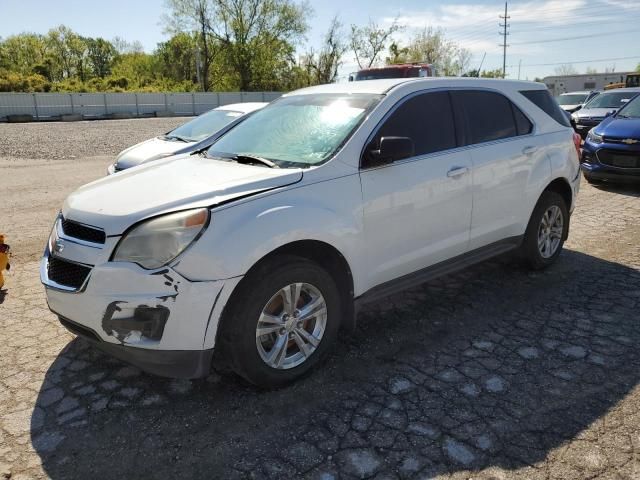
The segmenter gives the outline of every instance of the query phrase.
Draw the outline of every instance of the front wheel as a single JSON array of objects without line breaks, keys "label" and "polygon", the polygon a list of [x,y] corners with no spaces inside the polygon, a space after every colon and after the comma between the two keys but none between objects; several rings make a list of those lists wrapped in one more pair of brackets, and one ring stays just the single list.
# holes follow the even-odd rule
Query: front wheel
[{"label": "front wheel", "polygon": [[324,356],[335,340],[340,324],[341,301],[337,287],[331,276],[317,264],[302,258],[288,255],[269,260],[245,278],[223,318],[224,355],[229,356],[233,370],[251,383],[266,388],[277,387],[298,379],[310,371]]},{"label": "front wheel", "polygon": [[554,263],[561,251],[568,233],[569,223],[569,215],[567,206],[562,196],[552,191],[545,191],[541,196],[532,214],[526,230],[522,248],[523,255],[530,267],[537,270],[545,268]]}]

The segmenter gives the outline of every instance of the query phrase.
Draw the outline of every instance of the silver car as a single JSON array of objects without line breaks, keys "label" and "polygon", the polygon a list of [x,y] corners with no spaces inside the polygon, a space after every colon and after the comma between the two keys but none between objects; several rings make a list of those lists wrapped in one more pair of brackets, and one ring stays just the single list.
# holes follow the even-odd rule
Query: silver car
[{"label": "silver car", "polygon": [[640,88],[621,88],[603,92],[591,100],[578,111],[573,113],[571,117],[572,122],[576,131],[584,139],[590,130],[597,125],[609,115],[615,112],[640,93]]},{"label": "silver car", "polygon": [[236,124],[248,114],[264,107],[268,103],[258,102],[248,102],[221,106],[199,116],[163,135],[139,143],[120,152],[113,164],[108,167],[107,172],[111,174],[152,161],[174,155],[189,153],[209,147],[214,141]]}]

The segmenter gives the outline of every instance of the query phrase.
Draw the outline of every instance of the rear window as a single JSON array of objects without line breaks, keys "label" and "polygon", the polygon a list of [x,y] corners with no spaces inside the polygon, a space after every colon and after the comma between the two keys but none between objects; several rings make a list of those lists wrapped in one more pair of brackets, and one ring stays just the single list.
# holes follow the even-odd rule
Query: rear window
[{"label": "rear window", "polygon": [[564,112],[547,90],[526,90],[519,92],[546,113],[558,123],[569,128],[571,126],[569,120]]},{"label": "rear window", "polygon": [[515,118],[510,101],[501,94],[483,91],[451,91],[452,97],[457,111],[462,112],[466,123],[465,128],[468,134],[467,144],[475,144],[518,136]]}]

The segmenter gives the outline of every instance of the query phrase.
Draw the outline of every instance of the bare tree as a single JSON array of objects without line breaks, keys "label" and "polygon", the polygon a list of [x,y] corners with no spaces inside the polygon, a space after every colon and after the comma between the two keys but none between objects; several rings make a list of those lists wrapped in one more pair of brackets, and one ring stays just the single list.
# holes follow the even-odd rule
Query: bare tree
[{"label": "bare tree", "polygon": [[171,11],[170,15],[163,15],[163,21],[167,32],[174,34],[186,31],[194,32],[196,36],[197,51],[195,53],[199,73],[198,78],[203,91],[208,91],[210,86],[209,73],[211,65],[218,50],[215,40],[211,34],[211,24],[215,15],[215,0],[166,0],[166,5]]},{"label": "bare tree", "polygon": [[455,55],[454,66],[456,75],[461,76],[467,72],[469,68],[471,62],[472,54],[470,50],[465,48],[458,48]]},{"label": "bare tree", "polygon": [[564,64],[555,68],[555,74],[559,76],[563,76],[579,74],[575,67],[571,64]]},{"label": "bare tree", "polygon": [[379,56],[385,49],[388,42],[393,34],[401,30],[404,27],[399,26],[396,19],[388,28],[383,28],[370,19],[368,24],[362,27],[351,24],[350,45],[360,69],[369,68],[377,62]]},{"label": "bare tree", "polygon": [[336,15],[332,20],[328,31],[325,36],[324,43],[317,55],[312,49],[305,57],[305,62],[307,66],[307,70],[311,75],[313,83],[331,83],[336,80],[339,68],[342,64],[342,59],[348,48],[345,42],[342,29],[342,25]]}]

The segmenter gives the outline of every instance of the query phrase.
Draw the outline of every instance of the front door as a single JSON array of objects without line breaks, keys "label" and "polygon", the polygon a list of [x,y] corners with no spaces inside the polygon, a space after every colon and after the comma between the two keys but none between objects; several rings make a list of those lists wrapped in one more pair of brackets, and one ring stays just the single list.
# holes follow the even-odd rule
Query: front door
[{"label": "front door", "polygon": [[458,146],[450,95],[445,91],[416,94],[402,100],[381,124],[365,152],[379,148],[380,137],[411,137],[415,146],[415,156],[392,163],[368,168],[364,162],[360,175],[364,202],[364,228],[368,265],[368,284],[365,289],[422,269],[465,252],[468,248],[472,201],[472,165],[469,151]]}]

